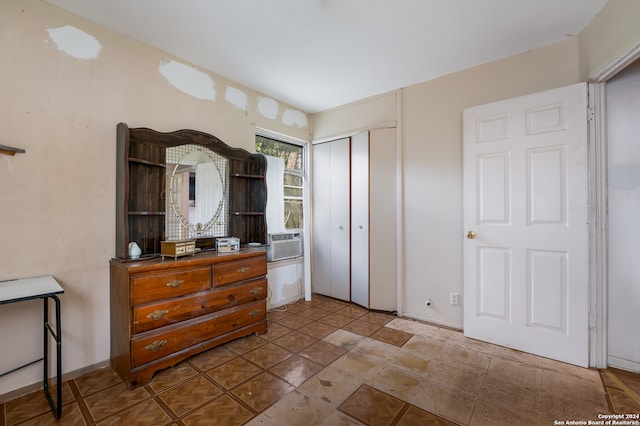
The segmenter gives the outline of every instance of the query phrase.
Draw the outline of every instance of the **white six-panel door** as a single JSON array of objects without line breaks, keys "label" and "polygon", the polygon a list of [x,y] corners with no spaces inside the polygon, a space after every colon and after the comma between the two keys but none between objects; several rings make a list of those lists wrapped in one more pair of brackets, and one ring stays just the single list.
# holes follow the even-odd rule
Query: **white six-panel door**
[{"label": "white six-panel door", "polygon": [[464,149],[464,333],[469,337],[582,366],[588,366],[588,175],[587,152],[587,84],[577,84],[566,87],[467,109],[463,115]]}]

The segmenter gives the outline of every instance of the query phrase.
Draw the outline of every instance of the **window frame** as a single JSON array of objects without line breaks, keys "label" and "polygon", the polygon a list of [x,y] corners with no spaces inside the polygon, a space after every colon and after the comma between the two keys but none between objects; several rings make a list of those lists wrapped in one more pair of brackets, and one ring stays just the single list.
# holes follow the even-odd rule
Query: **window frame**
[{"label": "window frame", "polygon": [[[269,131],[264,129],[256,128],[254,139],[261,137],[285,144],[296,146],[301,148],[300,170],[286,168],[286,161],[285,164],[284,175],[290,175],[300,177],[301,181],[301,186],[294,186],[283,183],[283,197],[286,206],[287,200],[299,202],[301,210],[301,227],[295,228],[286,228],[286,217],[283,218],[285,226],[287,232],[300,232],[304,230],[305,214],[307,209],[307,203],[306,198],[308,195],[306,184],[307,180],[307,169],[308,149],[309,143],[305,141],[281,134]],[[286,188],[298,189],[302,192],[301,196],[286,195]],[[256,149],[254,141],[254,149],[256,153],[262,153]]]}]

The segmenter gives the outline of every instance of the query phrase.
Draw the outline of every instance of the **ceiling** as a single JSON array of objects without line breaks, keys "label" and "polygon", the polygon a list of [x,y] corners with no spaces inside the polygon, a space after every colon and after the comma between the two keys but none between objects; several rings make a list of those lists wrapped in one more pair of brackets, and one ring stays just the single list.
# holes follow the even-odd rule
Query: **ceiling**
[{"label": "ceiling", "polygon": [[608,0],[43,0],[49,3],[178,57],[191,64],[218,74],[309,113],[319,112],[354,101],[439,77],[460,70],[558,42],[579,34],[605,5]]}]

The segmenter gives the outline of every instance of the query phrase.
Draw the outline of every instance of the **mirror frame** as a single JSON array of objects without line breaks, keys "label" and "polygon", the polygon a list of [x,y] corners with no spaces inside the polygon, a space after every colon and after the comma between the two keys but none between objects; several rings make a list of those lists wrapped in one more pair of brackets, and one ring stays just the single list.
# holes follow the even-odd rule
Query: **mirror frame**
[{"label": "mirror frame", "polygon": [[[219,219],[221,211],[225,205],[227,193],[225,186],[225,180],[219,167],[209,153],[210,152],[216,155],[216,153],[198,145],[195,149],[190,151],[180,157],[174,167],[169,177],[168,199],[170,207],[182,228],[191,234],[203,234],[210,230]],[[205,223],[191,223],[183,210],[182,206],[175,200],[174,186],[173,184],[176,174],[184,159],[195,152],[198,152],[207,157],[208,161],[214,164],[219,185],[221,188],[221,197],[217,204],[216,210],[212,217]],[[228,217],[223,219],[226,228]],[[203,238],[201,235],[192,238]],[[197,161],[196,165],[202,163]],[[165,235],[168,233],[165,228]],[[197,197],[195,200],[197,206]],[[205,153],[204,149],[208,150]]]}]

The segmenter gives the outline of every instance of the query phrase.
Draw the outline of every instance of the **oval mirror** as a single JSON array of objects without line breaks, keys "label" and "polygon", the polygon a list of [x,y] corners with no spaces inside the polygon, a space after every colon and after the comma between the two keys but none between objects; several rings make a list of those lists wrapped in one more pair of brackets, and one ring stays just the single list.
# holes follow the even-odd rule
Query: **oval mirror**
[{"label": "oval mirror", "polygon": [[169,183],[169,202],[172,210],[184,230],[186,230],[188,235],[181,233],[180,237],[197,238],[210,230],[218,220],[224,203],[224,186],[221,172],[211,157],[200,148],[190,151],[181,157],[174,166]]}]

